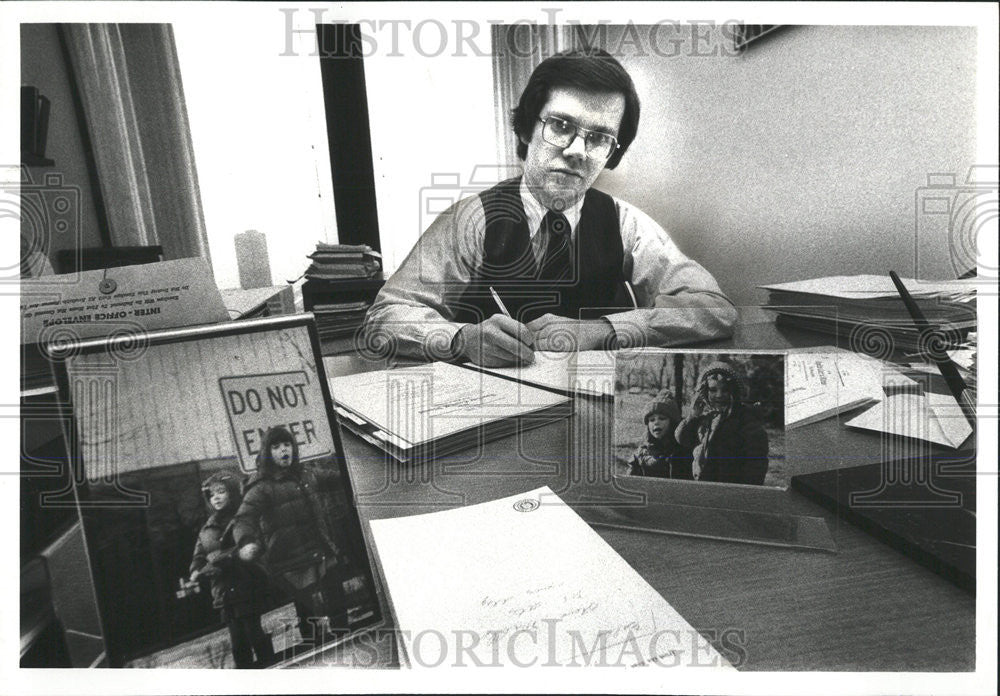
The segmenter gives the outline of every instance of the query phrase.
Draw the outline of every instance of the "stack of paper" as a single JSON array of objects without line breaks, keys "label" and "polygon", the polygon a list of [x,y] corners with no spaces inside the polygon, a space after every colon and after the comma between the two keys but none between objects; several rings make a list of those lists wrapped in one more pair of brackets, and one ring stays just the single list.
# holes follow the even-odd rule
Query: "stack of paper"
[{"label": "stack of paper", "polygon": [[[769,293],[767,307],[777,312],[783,323],[801,328],[848,337],[861,346],[872,340],[880,345],[890,338],[894,349],[915,350],[920,348],[920,333],[888,276],[872,275],[827,277],[763,286]],[[976,280],[930,281],[911,279],[901,279],[931,325],[942,328],[948,336],[959,337],[976,326],[975,299]]]},{"label": "stack of paper", "polygon": [[[811,423],[864,406],[870,407],[845,422],[846,426],[923,440],[954,448],[960,447],[973,430],[953,396],[925,391],[924,386],[892,364],[853,352],[827,347],[813,352],[790,353],[786,360],[786,428],[790,429]],[[923,365],[907,368],[912,372],[939,374],[936,366]]]},{"label": "stack of paper", "polygon": [[440,362],[398,369],[369,372],[330,379],[331,392],[343,425],[402,462],[421,460],[470,448],[482,442],[547,424],[572,413],[572,403],[569,398],[487,374]]},{"label": "stack of paper", "polygon": [[371,521],[371,528],[403,644],[411,666],[521,666],[574,665],[625,666],[658,662],[663,665],[732,668],[725,658],[570,508],[546,487],[526,493],[468,507],[417,516]]}]

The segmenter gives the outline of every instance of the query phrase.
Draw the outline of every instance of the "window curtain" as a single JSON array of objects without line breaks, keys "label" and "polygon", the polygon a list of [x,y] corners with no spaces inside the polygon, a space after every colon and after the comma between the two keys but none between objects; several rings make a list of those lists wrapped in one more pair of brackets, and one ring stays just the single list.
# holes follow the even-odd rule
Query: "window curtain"
[{"label": "window curtain", "polygon": [[516,138],[511,127],[511,115],[534,68],[545,59],[559,52],[581,47],[585,44],[585,36],[574,26],[524,24],[492,25],[491,30],[491,43],[492,47],[498,163],[517,167],[520,163],[516,153]]},{"label": "window curtain", "polygon": [[106,208],[110,238],[114,246],[162,245],[165,259],[195,257],[210,258],[182,84],[171,25],[155,24],[62,24],[61,28],[84,113],[84,126],[89,134],[101,191]]}]

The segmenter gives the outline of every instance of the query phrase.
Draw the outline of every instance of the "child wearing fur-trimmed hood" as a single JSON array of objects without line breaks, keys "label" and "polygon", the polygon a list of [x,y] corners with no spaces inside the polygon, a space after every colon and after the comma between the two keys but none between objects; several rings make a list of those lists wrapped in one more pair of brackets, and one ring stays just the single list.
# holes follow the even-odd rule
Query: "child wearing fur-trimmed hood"
[{"label": "child wearing fur-trimmed hood", "polygon": [[763,485],[768,468],[768,438],[762,422],[752,407],[743,403],[746,391],[742,378],[730,364],[723,362],[713,362],[699,376],[691,414],[678,425],[675,435],[678,442],[693,450],[695,477],[702,481]]},{"label": "child wearing fur-trimmed hood", "polygon": [[231,651],[237,668],[263,667],[273,662],[274,654],[271,638],[262,629],[261,618],[266,598],[266,581],[258,570],[238,559],[231,533],[231,524],[241,503],[240,479],[235,473],[220,471],[208,477],[201,488],[210,515],[199,532],[190,567],[190,580],[194,582],[203,577],[209,579],[214,607],[221,610],[222,618],[229,630]]}]

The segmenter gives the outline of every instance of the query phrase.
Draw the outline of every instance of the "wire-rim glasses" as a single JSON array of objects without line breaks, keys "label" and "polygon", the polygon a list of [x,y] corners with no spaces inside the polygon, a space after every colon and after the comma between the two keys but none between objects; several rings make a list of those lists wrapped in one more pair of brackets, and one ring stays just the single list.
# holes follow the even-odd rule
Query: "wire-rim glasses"
[{"label": "wire-rim glasses", "polygon": [[588,156],[594,159],[608,159],[620,146],[616,137],[604,132],[587,129],[565,119],[552,115],[537,119],[543,123],[542,137],[548,144],[561,148],[568,148],[579,134],[583,134],[585,149]]}]

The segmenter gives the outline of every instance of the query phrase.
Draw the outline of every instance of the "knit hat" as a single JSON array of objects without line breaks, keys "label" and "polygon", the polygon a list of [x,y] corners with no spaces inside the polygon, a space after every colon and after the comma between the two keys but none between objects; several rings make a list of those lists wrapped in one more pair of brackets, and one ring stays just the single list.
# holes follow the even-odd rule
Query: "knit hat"
[{"label": "knit hat", "polygon": [[670,391],[666,389],[661,389],[653,399],[649,403],[645,411],[644,420],[647,424],[651,416],[655,413],[667,418],[675,423],[681,421],[681,414],[674,398]]},{"label": "knit hat", "polygon": [[721,377],[734,388],[734,399],[739,400],[744,398],[747,390],[742,376],[736,372],[732,365],[721,361],[717,361],[708,365],[698,378],[698,392],[707,385],[707,381],[711,376]]},{"label": "knit hat", "polygon": [[210,502],[212,489],[217,486],[224,486],[229,495],[229,501],[227,507],[231,507],[239,504],[240,498],[240,487],[241,479],[237,474],[227,471],[218,471],[207,478],[202,484],[201,489],[204,500],[209,509],[213,509]]}]

